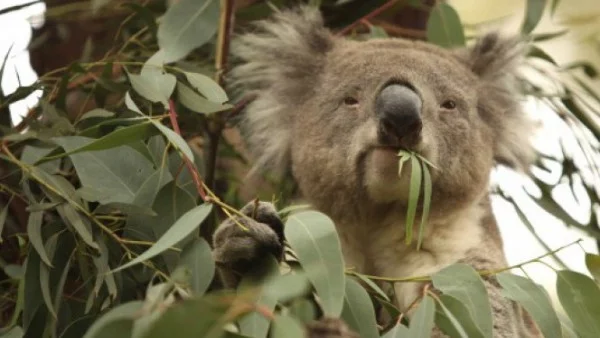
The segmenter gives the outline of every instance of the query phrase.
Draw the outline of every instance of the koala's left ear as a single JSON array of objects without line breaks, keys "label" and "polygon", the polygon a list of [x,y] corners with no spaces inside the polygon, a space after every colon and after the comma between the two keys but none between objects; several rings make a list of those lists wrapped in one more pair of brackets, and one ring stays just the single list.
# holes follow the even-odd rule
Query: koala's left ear
[{"label": "koala's left ear", "polygon": [[483,36],[471,47],[460,49],[455,51],[457,58],[481,79],[478,89],[479,95],[478,107],[480,114],[490,126],[495,134],[495,158],[498,163],[504,164],[515,169],[527,172],[535,157],[535,153],[530,140],[535,128],[533,122],[522,109],[521,95],[518,91],[517,70],[524,60],[528,45],[521,37],[503,37],[494,31]]},{"label": "koala's left ear", "polygon": [[504,77],[507,75],[513,75],[516,69],[523,60],[527,49],[527,44],[519,37],[504,37],[495,31],[481,36],[472,47],[460,49],[456,51],[458,58],[477,75],[483,79],[493,81]]}]

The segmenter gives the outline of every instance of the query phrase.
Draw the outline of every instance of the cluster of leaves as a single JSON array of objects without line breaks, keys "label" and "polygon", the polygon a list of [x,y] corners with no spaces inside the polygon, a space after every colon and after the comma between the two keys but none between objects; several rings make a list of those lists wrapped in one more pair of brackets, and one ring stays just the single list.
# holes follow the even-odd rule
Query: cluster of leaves
[{"label": "cluster of leaves", "polygon": [[[494,274],[507,297],[516,301],[529,312],[546,337],[561,336],[561,323],[545,291],[531,280],[502,271],[480,272],[459,263],[432,275],[401,279],[363,275],[345,268],[335,227],[329,217],[313,211],[292,212],[283,210],[288,248],[285,264],[268,266],[265,276],[248,276],[237,290],[221,291],[214,282],[215,266],[207,240],[216,215],[230,217],[239,211],[221,200],[214,191],[216,143],[229,118],[239,110],[244,101],[233,103],[219,81],[226,57],[232,1],[202,0],[179,0],[163,12],[152,12],[149,7],[127,4],[132,13],[123,23],[123,44],[96,62],[75,64],[42,76],[39,82],[0,99],[2,108],[38,89],[44,90],[43,99],[18,127],[2,126],[0,165],[1,184],[0,229],[2,244],[2,302],[2,337],[162,337],[176,332],[181,337],[303,337],[304,325],[322,316],[340,317],[362,337],[426,337],[434,323],[452,337],[491,337],[491,310],[482,276]],[[600,257],[588,253],[586,263],[595,279],[566,269],[557,272],[558,297],[572,324],[562,320],[579,337],[596,337],[600,331],[600,310],[594,300],[600,298]],[[440,2],[431,8],[425,36],[431,41],[449,48],[467,43],[460,19],[450,5]],[[410,321],[395,306],[382,286],[428,280],[439,293],[426,288],[411,307],[414,311]],[[593,124],[571,86],[563,98],[543,96],[544,100],[563,104],[572,123],[593,131]],[[236,19],[261,19],[274,9],[261,2],[234,12]],[[531,33],[541,15],[540,1],[530,1],[522,32]],[[549,211],[572,224],[568,214],[546,194],[537,201]],[[76,89],[95,105],[87,111],[70,107],[68,102]],[[565,177],[577,176],[585,165],[561,160]],[[374,1],[365,13],[357,13],[357,21],[395,2]],[[374,309],[383,308],[392,320],[387,327],[378,327]],[[366,38],[388,35],[385,29],[369,23]],[[201,135],[206,142],[203,155],[187,140]],[[536,50],[531,57],[551,62],[551,57]],[[543,91],[523,80],[531,96]],[[535,181],[549,195],[554,185]],[[428,172],[425,164],[412,166],[415,172]],[[418,197],[421,181],[410,185]],[[110,1],[94,1],[94,11]],[[580,227],[589,232],[596,219]],[[334,1],[323,1],[323,7],[335,8]],[[221,142],[221,151],[231,153],[231,148]],[[578,87],[593,93],[581,80]],[[411,6],[424,6],[418,1],[409,1]],[[424,178],[424,195],[430,194]],[[410,157],[411,163],[419,164],[417,157]],[[583,68],[595,76],[592,68]]]}]

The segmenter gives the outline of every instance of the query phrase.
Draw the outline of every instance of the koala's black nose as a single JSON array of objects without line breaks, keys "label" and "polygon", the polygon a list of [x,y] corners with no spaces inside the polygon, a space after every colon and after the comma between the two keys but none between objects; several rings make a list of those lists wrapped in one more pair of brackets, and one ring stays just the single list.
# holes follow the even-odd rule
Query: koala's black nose
[{"label": "koala's black nose", "polygon": [[390,84],[383,88],[376,99],[375,108],[384,132],[388,133],[401,140],[404,138],[420,134],[422,128],[421,111],[422,103],[421,99],[414,90],[405,85],[399,84]]}]

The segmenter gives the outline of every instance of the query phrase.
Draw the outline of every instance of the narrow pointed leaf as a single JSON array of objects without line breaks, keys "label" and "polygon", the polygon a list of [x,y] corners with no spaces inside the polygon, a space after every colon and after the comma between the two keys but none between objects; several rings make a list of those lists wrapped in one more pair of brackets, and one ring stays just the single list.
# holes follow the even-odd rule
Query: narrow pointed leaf
[{"label": "narrow pointed leaf", "polygon": [[521,32],[524,34],[528,34],[532,32],[535,28],[539,22],[543,15],[546,4],[546,0],[527,0],[526,11],[524,21],[521,27]]},{"label": "narrow pointed leaf", "polygon": [[39,255],[41,259],[44,263],[50,267],[53,266],[51,262],[45,249],[42,237],[42,231],[43,211],[36,211],[30,213],[27,226],[27,231],[28,237],[33,247]]},{"label": "narrow pointed leaf", "polygon": [[431,202],[432,189],[432,185],[431,176],[428,168],[426,164],[422,165],[423,173],[423,203],[421,221],[419,228],[419,231],[417,243],[417,250],[419,250],[421,246],[423,240],[425,229],[427,225]]},{"label": "narrow pointed leaf", "polygon": [[86,244],[93,248],[98,250],[99,248],[98,244],[94,240],[93,238],[91,225],[88,219],[82,218],[75,208],[69,204],[64,204],[57,206],[57,209],[64,221],[71,225]]},{"label": "narrow pointed leaf", "polygon": [[422,178],[421,165],[419,161],[415,156],[411,156],[411,172],[409,192],[409,199],[407,208],[405,225],[406,229],[406,234],[405,241],[407,245],[412,243],[413,231],[413,225],[419,199]]},{"label": "narrow pointed leaf", "polygon": [[177,244],[195,230],[209,214],[212,209],[212,204],[204,203],[187,212],[172,225],[154,245],[137,257],[129,262],[112,271],[116,272],[147,260],[161,253]]}]

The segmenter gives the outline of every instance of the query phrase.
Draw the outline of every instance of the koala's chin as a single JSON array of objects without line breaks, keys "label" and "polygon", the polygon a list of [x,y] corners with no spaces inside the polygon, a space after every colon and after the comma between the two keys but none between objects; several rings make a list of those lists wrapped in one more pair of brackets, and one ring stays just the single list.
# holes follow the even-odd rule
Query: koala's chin
[{"label": "koala's chin", "polygon": [[383,203],[394,202],[398,201],[403,202],[408,201],[411,165],[409,161],[404,164],[401,176],[398,175],[399,164],[398,151],[392,148],[378,147],[372,149],[366,154],[364,162],[364,185],[368,195],[373,202]]}]

